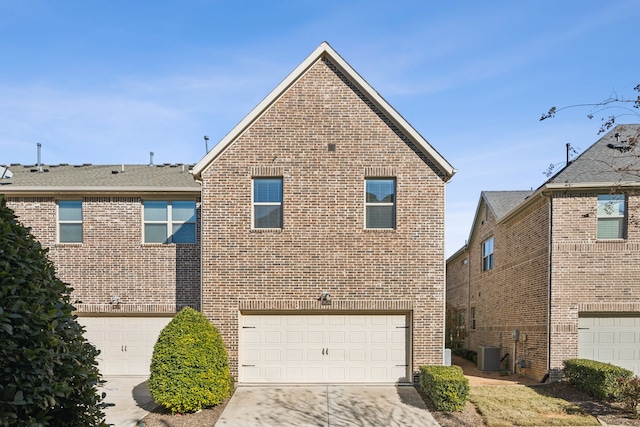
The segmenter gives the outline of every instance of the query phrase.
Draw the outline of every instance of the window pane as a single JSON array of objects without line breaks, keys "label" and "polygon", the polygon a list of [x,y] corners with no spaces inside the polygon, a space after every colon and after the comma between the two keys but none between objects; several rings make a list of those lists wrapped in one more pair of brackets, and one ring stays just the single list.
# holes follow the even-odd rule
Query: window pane
[{"label": "window pane", "polygon": [[168,243],[167,234],[167,224],[145,224],[145,243]]},{"label": "window pane", "polygon": [[598,211],[597,213],[599,218],[604,217],[619,217],[625,215],[625,200],[624,195],[598,195]]},{"label": "window pane", "polygon": [[391,179],[368,179],[366,182],[366,203],[394,203],[395,197],[395,180]]},{"label": "window pane", "polygon": [[192,201],[174,201],[172,204],[172,218],[173,222],[191,222],[195,223],[196,219],[196,203]]},{"label": "window pane", "polygon": [[264,179],[254,179],[254,202],[271,202],[282,203],[282,179],[278,178],[268,179]]},{"label": "window pane", "polygon": [[395,228],[395,210],[393,206],[366,206],[366,228]]},{"label": "window pane", "polygon": [[167,221],[167,208],[168,202],[164,201],[144,201],[144,221]]},{"label": "window pane", "polygon": [[624,237],[624,218],[599,218],[598,222],[597,239],[619,239]]},{"label": "window pane", "polygon": [[195,233],[195,223],[185,223],[183,224],[174,224],[173,226],[172,243],[195,243],[196,238]]},{"label": "window pane", "polygon": [[82,221],[82,201],[58,201],[59,209],[59,220],[64,221]]},{"label": "window pane", "polygon": [[254,228],[282,228],[282,210],[281,206],[254,206]]},{"label": "window pane", "polygon": [[60,243],[82,243],[82,223],[60,223]]}]

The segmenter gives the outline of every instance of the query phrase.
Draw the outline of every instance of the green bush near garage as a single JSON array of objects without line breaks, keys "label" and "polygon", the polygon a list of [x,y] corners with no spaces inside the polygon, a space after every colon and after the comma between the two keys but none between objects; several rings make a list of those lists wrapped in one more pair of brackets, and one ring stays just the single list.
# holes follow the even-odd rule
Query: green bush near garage
[{"label": "green bush near garage", "polygon": [[202,313],[188,307],[181,310],[162,331],[154,347],[148,384],[149,389],[155,402],[170,410],[173,414],[194,412],[207,407],[218,405],[231,395],[233,383],[229,368],[228,355],[221,337],[217,330]]},{"label": "green bush near garage", "polygon": [[470,389],[468,379],[464,376],[462,368],[458,366],[420,366],[420,388],[432,401],[438,411],[461,411],[465,408]]},{"label": "green bush near garage", "polygon": [[71,303],[71,288],[57,277],[53,263],[49,260],[47,252],[29,231],[19,223],[12,210],[6,206],[6,199],[0,194],[0,426],[50,426],[65,427],[88,426],[107,426],[104,420],[104,393],[99,393],[98,386],[103,382],[96,361],[99,351],[83,337],[84,329],[76,320],[75,309]]},{"label": "green bush near garage", "polygon": [[618,380],[621,378],[632,378],[633,372],[624,368],[610,364],[587,359],[568,359],[562,362],[564,367],[563,372],[564,379],[577,388],[600,400],[618,400],[621,398]]}]

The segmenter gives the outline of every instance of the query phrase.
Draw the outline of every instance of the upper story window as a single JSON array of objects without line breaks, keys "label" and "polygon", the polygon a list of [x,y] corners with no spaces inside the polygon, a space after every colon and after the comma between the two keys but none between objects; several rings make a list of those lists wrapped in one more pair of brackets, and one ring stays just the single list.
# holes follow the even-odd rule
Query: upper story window
[{"label": "upper story window", "polygon": [[81,243],[83,238],[82,207],[82,200],[62,200],[58,201],[59,241],[61,243]]},{"label": "upper story window", "polygon": [[383,179],[377,178],[375,179],[366,179],[365,187],[365,201],[366,219],[365,223],[367,229],[392,229],[396,227],[395,203],[396,185],[395,179]]},{"label": "upper story window", "polygon": [[253,229],[279,229],[283,228],[283,182],[282,178],[253,178]]},{"label": "upper story window", "polygon": [[196,243],[196,201],[144,201],[144,243]]},{"label": "upper story window", "polygon": [[605,194],[598,195],[597,216],[598,220],[597,229],[597,239],[621,239],[625,238],[626,228],[626,209],[625,196],[621,194]]},{"label": "upper story window", "polygon": [[492,237],[482,242],[482,270],[485,271],[492,269],[494,265],[494,238]]}]

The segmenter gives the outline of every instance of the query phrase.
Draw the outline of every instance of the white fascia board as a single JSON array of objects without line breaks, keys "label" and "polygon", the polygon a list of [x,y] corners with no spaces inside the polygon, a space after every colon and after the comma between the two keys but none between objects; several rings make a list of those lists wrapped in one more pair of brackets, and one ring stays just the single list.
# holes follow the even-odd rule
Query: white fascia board
[{"label": "white fascia board", "polygon": [[456,170],[385,100],[326,42],[323,42],[239,123],[194,166],[192,174],[199,180],[204,169],[213,161],[278,99],[299,79],[304,75],[311,66],[324,56],[328,57],[334,65],[364,93],[366,97],[376,104],[380,110],[406,134],[410,137],[420,150],[435,163],[445,176],[445,183],[455,174]]}]

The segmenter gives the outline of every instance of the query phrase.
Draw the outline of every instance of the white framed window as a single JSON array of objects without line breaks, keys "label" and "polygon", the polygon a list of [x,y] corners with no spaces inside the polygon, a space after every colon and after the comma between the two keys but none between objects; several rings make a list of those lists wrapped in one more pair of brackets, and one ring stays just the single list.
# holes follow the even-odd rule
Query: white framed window
[{"label": "white framed window", "polygon": [[82,243],[83,239],[83,227],[82,204],[82,200],[60,200],[58,203],[58,241],[61,243]]},{"label": "white framed window", "polygon": [[252,228],[257,229],[279,229],[283,228],[283,178],[253,178],[252,205],[253,213],[252,224]]},{"label": "white framed window", "polygon": [[482,270],[487,271],[493,268],[494,264],[494,238],[492,237],[482,242]]},{"label": "white framed window", "polygon": [[603,194],[598,195],[597,216],[597,239],[621,239],[625,238],[626,232],[626,203],[625,196],[621,194]]},{"label": "white framed window", "polygon": [[163,243],[190,244],[196,242],[196,201],[144,201],[143,205],[144,215],[144,243]]},{"label": "white framed window", "polygon": [[373,178],[365,180],[365,228],[370,229],[392,229],[396,228],[396,181],[392,178]]}]

